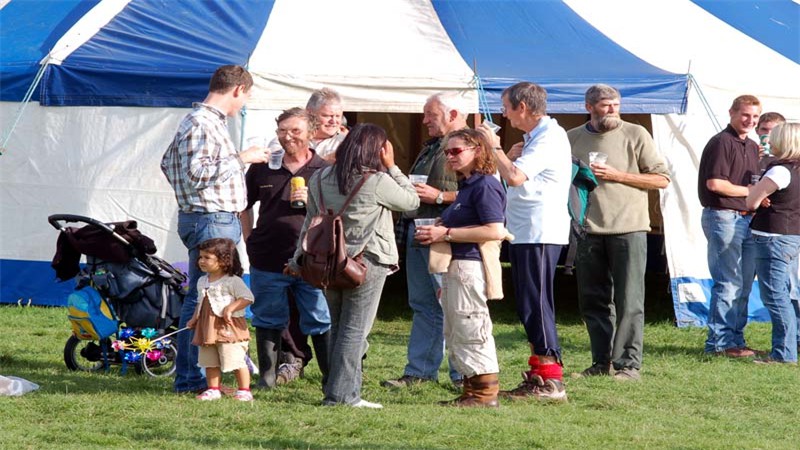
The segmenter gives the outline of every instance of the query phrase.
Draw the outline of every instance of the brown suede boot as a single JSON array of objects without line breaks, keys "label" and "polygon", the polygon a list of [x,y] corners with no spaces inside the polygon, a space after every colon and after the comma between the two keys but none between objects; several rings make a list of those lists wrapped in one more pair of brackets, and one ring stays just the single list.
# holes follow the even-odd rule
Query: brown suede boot
[{"label": "brown suede boot", "polygon": [[467,407],[490,407],[495,408],[499,407],[498,398],[499,386],[498,375],[495,373],[472,376],[474,377],[464,377],[464,386],[462,395],[454,400],[442,402],[439,403],[444,406]]}]

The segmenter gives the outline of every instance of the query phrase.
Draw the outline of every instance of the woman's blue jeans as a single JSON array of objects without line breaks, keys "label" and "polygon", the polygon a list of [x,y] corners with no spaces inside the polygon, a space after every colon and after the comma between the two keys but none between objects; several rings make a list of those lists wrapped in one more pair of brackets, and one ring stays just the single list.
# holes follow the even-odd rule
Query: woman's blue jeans
[{"label": "woman's blue jeans", "polygon": [[772,349],[770,357],[775,360],[783,362],[797,362],[797,352],[798,312],[791,301],[790,292],[789,271],[800,252],[800,235],[763,236],[759,235],[753,235],[756,257],[756,268],[762,301],[769,312],[772,324]]}]

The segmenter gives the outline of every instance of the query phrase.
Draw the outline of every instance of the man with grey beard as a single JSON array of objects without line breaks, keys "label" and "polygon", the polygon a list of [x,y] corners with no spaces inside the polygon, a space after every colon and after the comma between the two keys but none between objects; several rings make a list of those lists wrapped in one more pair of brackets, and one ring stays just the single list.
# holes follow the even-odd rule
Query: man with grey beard
[{"label": "man with grey beard", "polygon": [[642,360],[644,317],[644,278],[646,262],[647,236],[650,227],[647,189],[664,189],[670,183],[670,176],[664,161],[656,151],[653,139],[644,127],[624,121],[619,116],[620,94],[614,87],[600,84],[589,88],[586,93],[586,108],[590,115],[590,122],[567,132],[573,155],[589,164],[600,185],[591,194],[586,214],[586,234],[578,240],[576,268],[580,309],[590,338],[593,365],[582,372],[581,376],[612,375],[619,381],[639,380]]}]

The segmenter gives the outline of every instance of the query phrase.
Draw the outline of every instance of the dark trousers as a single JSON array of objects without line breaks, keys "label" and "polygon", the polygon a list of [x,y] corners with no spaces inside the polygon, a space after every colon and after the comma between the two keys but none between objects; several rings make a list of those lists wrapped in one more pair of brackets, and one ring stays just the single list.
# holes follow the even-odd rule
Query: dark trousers
[{"label": "dark trousers", "polygon": [[576,261],[576,271],[580,308],[590,339],[593,363],[604,364],[613,363],[614,369],[632,368],[641,369],[643,342],[644,314],[644,278],[646,263],[647,242],[645,231],[615,235],[603,235],[587,234],[585,238],[579,240]]},{"label": "dark trousers", "polygon": [[525,329],[528,340],[533,346],[535,355],[554,356],[561,362],[561,353],[555,320],[553,281],[562,246],[550,244],[511,244],[510,249],[510,260],[512,267],[512,279],[514,284],[517,313]]}]

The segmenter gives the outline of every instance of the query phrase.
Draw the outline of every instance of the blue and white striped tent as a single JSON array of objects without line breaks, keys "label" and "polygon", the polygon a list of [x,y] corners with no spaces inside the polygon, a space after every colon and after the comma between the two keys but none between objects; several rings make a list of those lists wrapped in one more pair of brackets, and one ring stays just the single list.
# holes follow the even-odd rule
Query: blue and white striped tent
[{"label": "blue and white striped tent", "polygon": [[[247,116],[230,123],[237,138],[261,131],[258,126],[284,108],[304,105],[311,90],[328,85],[344,96],[346,110],[366,112],[420,112],[426,96],[439,91],[459,92],[474,111],[499,112],[499,92],[521,80],[537,82],[547,88],[550,113],[585,113],[582,96],[589,85],[603,81],[621,89],[624,113],[652,114],[653,134],[673,173],[673,183],[661,195],[667,254],[679,324],[703,324],[709,280],[696,191],[696,166],[705,141],[726,123],[730,101],[742,92],[758,95],[766,108],[800,120],[800,5],[791,0],[718,2],[697,0],[534,1],[530,0],[212,0],[177,2],[150,0],[12,0],[0,3],[0,104],[2,155],[0,159],[0,303],[31,299],[34,304],[63,305],[70,283],[56,284],[50,265],[56,234],[45,219],[52,213],[82,214],[107,221],[135,218],[169,261],[185,261],[185,252],[177,236],[174,199],[157,166],[162,152],[192,102],[204,99],[210,75],[219,64],[247,64],[257,80]],[[478,96],[476,70],[486,94]],[[753,313],[766,317],[754,301]]]}]

